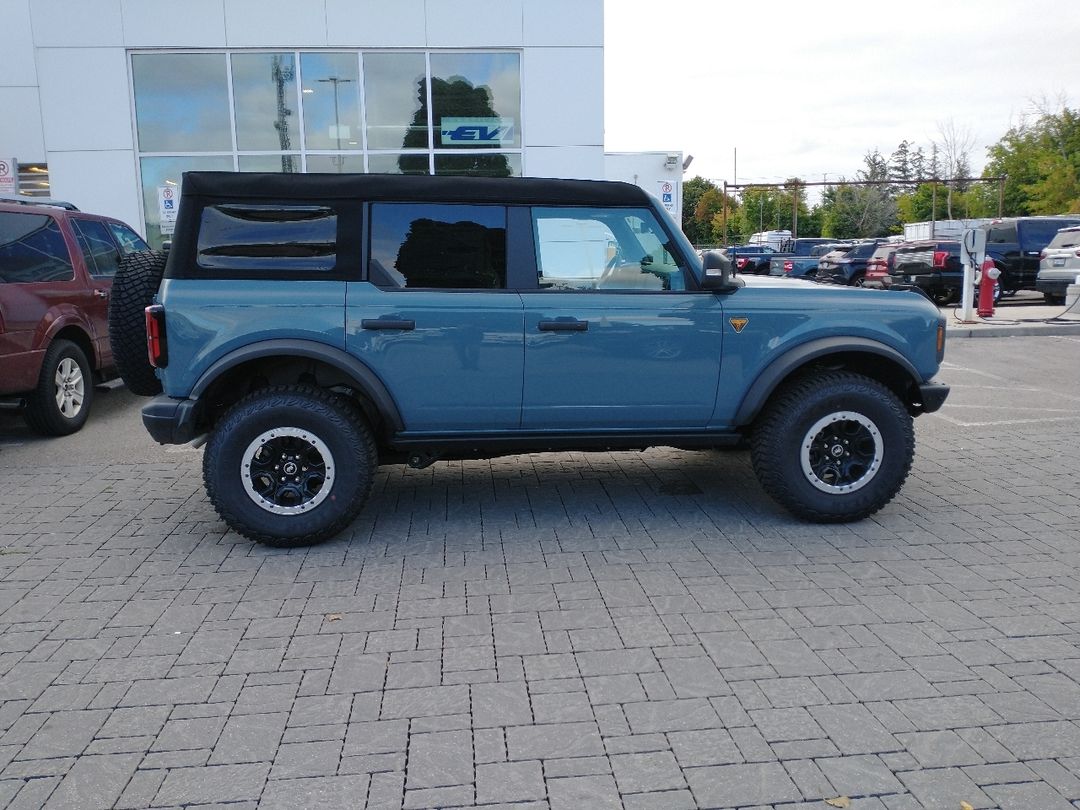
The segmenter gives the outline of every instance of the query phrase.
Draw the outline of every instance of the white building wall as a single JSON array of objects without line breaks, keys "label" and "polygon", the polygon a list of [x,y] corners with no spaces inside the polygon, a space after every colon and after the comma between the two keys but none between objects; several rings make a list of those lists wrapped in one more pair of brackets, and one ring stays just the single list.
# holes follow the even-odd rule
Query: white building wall
[{"label": "white building wall", "polygon": [[5,21],[15,28],[0,51],[0,108],[19,112],[0,116],[0,155],[17,157],[22,162],[49,162],[52,195],[70,200],[80,206],[142,226],[126,50],[150,48],[358,48],[397,47],[522,49],[522,96],[523,168],[526,175],[603,179],[605,175],[603,148],[603,0],[318,0],[79,0],[2,0]]},{"label": "white building wall", "polygon": [[[673,192],[673,200],[669,209],[676,222],[681,222],[682,198],[683,154],[679,151],[664,152],[616,153],[604,154],[605,179],[628,182],[639,186],[659,200],[661,196],[663,184],[671,184]],[[673,155],[674,161],[669,160]]]}]

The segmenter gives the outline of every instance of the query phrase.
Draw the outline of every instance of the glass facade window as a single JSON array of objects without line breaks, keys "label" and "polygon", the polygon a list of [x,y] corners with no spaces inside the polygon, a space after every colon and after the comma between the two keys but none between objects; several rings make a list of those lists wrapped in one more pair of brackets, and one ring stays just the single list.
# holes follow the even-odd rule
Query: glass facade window
[{"label": "glass facade window", "polygon": [[159,189],[169,185],[179,190],[182,172],[192,170],[271,172],[352,172],[521,176],[522,164],[520,53],[511,51],[221,51],[207,52],[132,52],[131,71],[147,240],[156,248],[169,237],[167,221],[163,229],[159,212]]},{"label": "glass facade window", "polygon": [[427,118],[426,60],[424,53],[366,53],[364,57],[366,119],[368,149],[383,150],[428,149],[430,142]]},{"label": "glass facade window", "polygon": [[515,53],[432,53],[431,58],[431,89],[434,126],[437,138],[436,148],[520,148],[520,77],[519,55]]},{"label": "glass facade window", "polygon": [[149,54],[137,53],[132,55],[132,71],[139,151],[143,152],[176,153],[232,151],[226,56],[222,53]]},{"label": "glass facade window", "polygon": [[301,59],[302,95],[306,148],[310,150],[362,150],[359,61],[357,53],[302,53]]}]

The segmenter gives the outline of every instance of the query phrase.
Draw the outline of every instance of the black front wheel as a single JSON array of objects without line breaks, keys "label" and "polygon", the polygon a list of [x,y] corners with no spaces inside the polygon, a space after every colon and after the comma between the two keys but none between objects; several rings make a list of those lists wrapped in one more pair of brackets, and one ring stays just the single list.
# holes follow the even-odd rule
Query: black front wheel
[{"label": "black front wheel", "polygon": [[913,461],[914,439],[912,418],[896,394],[876,380],[855,373],[822,371],[804,376],[783,387],[769,402],[754,428],[751,443],[753,467],[765,490],[795,515],[816,522],[845,522],[863,519],[889,503],[904,483]]},{"label": "black front wheel", "polygon": [[359,410],[343,397],[321,389],[303,386],[280,386],[261,390],[237,402],[217,424],[208,443],[203,462],[204,482],[211,501],[223,520],[234,530],[253,540],[275,546],[292,547],[312,544],[336,535],[351,522],[369,497],[377,465],[377,456],[373,438]]}]

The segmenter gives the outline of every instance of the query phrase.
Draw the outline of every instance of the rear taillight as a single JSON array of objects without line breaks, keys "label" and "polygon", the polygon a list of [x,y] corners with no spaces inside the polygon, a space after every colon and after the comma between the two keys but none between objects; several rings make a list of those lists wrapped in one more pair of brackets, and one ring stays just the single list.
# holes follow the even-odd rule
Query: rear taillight
[{"label": "rear taillight", "polygon": [[935,251],[933,255],[933,265],[935,269],[940,269],[945,267],[949,255],[949,251]]},{"label": "rear taillight", "polygon": [[1039,256],[1040,260],[1043,259],[1047,258],[1047,253],[1045,249],[1041,251],[1040,250]]},{"label": "rear taillight", "polygon": [[784,273],[790,273],[794,270],[794,265],[793,261],[789,260],[785,260],[783,263],[783,269]]},{"label": "rear taillight", "polygon": [[1078,257],[1080,257],[1080,250],[1076,250],[1074,255],[1075,255]]},{"label": "rear taillight", "polygon": [[736,258],[736,264],[737,268],[741,269],[745,267],[749,260],[746,258]]},{"label": "rear taillight", "polygon": [[165,311],[163,306],[158,304],[145,307],[145,321],[147,340],[148,359],[151,365],[156,368],[162,368],[166,367],[168,360],[165,320]]}]

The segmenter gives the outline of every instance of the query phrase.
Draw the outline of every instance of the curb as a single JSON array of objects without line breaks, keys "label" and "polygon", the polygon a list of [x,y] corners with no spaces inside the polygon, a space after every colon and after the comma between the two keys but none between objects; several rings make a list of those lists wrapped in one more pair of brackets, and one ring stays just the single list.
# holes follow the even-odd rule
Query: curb
[{"label": "curb", "polygon": [[1007,325],[986,325],[947,327],[946,332],[946,339],[953,338],[969,338],[1023,336],[1052,336],[1075,335],[1080,336],[1080,321],[1074,323]]}]

